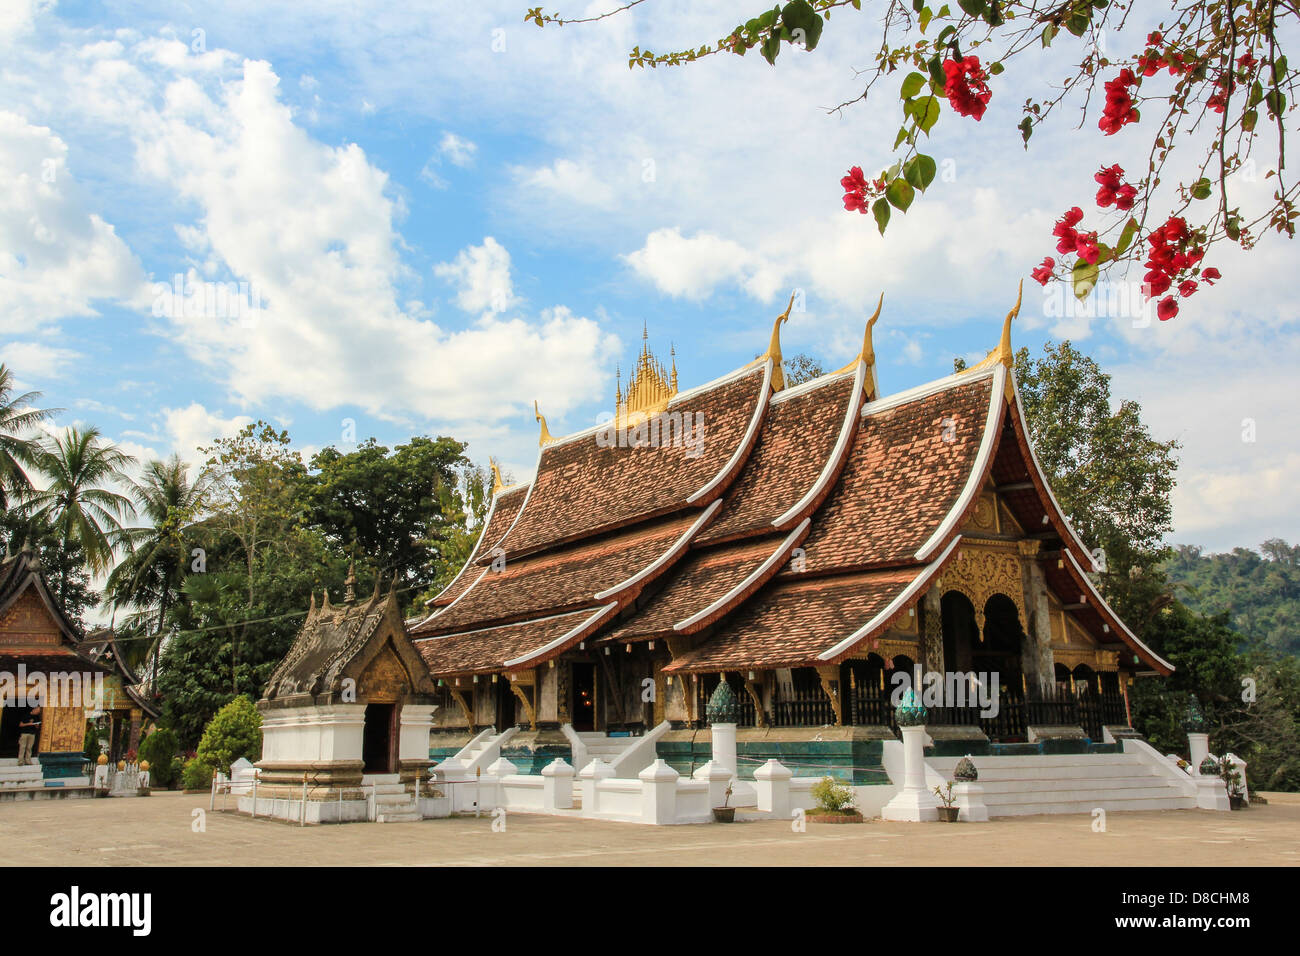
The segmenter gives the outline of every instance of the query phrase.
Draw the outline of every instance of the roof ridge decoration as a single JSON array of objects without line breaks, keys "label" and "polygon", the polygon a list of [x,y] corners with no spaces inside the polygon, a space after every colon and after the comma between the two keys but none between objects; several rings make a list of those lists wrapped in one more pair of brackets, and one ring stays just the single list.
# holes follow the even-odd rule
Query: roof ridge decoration
[{"label": "roof ridge decoration", "polygon": [[678,391],[678,378],[675,363],[675,346],[670,346],[671,372],[648,349],[648,333],[643,324],[643,345],[630,378],[626,394],[621,390],[621,375],[616,369],[615,418],[619,427],[625,427],[635,416],[636,420],[651,417],[664,411]]},{"label": "roof ridge decoration", "polygon": [[1023,278],[1019,284],[1016,303],[1008,313],[1004,321],[999,343],[983,360],[972,367],[970,371],[983,370],[1000,364],[1005,367],[1008,373],[1008,381],[1003,391],[1008,402],[1012,401],[1013,387],[1011,383],[1014,364],[1014,353],[1011,346],[1011,323],[1018,315],[1021,306],[1023,293]]},{"label": "roof ridge decoration", "polygon": [[492,493],[493,497],[499,494],[506,486],[503,480],[500,469],[495,459],[490,456],[489,461],[490,468],[493,476],[493,484]]},{"label": "roof ridge decoration", "polygon": [[798,290],[791,294],[790,300],[785,311],[778,316],[774,321],[767,351],[743,367],[747,368],[758,366],[768,359],[772,360],[774,367],[771,386],[772,391],[783,391],[786,385],[783,369],[784,360],[782,356],[780,338],[780,328],[788,319]]},{"label": "roof ridge decoration", "polygon": [[859,363],[866,363],[869,378],[864,380],[863,387],[867,392],[867,400],[873,400],[878,397],[878,388],[875,369],[875,357],[872,333],[873,327],[880,317],[883,306],[883,292],[881,292],[875,312],[868,320],[865,328],[862,347],[857,356],[845,366],[831,375],[837,375],[844,374],[854,370]]},{"label": "roof ridge decoration", "polygon": [[547,421],[540,411],[536,398],[534,401],[535,419],[540,425],[539,444],[539,448],[553,443],[558,440],[550,433],[547,425]]}]

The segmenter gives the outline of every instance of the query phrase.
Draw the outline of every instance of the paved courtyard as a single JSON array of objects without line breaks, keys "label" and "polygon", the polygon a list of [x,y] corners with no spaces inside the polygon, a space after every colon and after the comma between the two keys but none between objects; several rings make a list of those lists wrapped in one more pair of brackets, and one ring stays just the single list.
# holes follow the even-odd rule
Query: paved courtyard
[{"label": "paved courtyard", "polygon": [[655,827],[511,813],[504,832],[494,832],[489,816],[395,824],[360,824],[304,828],[227,813],[206,813],[206,832],[192,831],[193,810],[208,808],[208,796],[161,792],[148,798],[65,800],[0,804],[0,865],[268,865],[283,864],[360,865],[890,865],[905,864],[1175,866],[1300,865],[1300,794],[1269,794],[1270,804],[1235,813],[1185,811],[1109,813],[1105,833],[1093,832],[1091,818],[1083,814],[996,820],[986,824],[920,825],[875,822],[845,826],[808,824],[806,832],[794,832],[789,822],[759,821],[722,825]]}]

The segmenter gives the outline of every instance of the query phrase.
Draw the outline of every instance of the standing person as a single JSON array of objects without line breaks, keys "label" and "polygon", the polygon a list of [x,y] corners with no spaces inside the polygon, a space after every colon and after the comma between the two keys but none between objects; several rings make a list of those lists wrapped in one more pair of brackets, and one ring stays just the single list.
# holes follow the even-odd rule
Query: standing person
[{"label": "standing person", "polygon": [[33,765],[32,757],[40,731],[42,723],[42,708],[39,700],[36,700],[26,720],[19,723],[21,731],[19,739],[18,765]]}]

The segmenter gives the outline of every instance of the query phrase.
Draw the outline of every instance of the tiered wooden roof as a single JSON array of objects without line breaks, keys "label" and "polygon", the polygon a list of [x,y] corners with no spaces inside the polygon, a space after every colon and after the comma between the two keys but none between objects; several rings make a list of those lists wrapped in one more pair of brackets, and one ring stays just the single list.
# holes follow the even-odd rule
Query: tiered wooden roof
[{"label": "tiered wooden roof", "polygon": [[[1080,594],[1087,611],[1076,620],[1104,646],[1124,648],[1160,673],[1173,669],[1138,641],[1106,605],[1082,571],[1092,560],[1056,503],[1032,453],[1012,373],[1008,314],[1000,346],[974,368],[892,396],[878,397],[870,332],[880,310],[868,324],[861,353],[844,370],[784,389],[777,318],[767,354],[736,372],[688,392],[658,390],[655,413],[699,415],[703,430],[700,446],[629,447],[608,441],[600,427],[556,440],[543,422],[537,474],[530,484],[498,490],[475,553],[410,634],[437,677],[502,672],[537,666],[585,641],[599,645],[698,635],[678,648],[669,672],[700,672],[832,664],[872,646],[960,553],[961,531],[987,481],[1014,489],[1003,500],[1018,522],[1044,542],[1043,569],[1059,594]],[[615,425],[636,421],[622,394]]]}]

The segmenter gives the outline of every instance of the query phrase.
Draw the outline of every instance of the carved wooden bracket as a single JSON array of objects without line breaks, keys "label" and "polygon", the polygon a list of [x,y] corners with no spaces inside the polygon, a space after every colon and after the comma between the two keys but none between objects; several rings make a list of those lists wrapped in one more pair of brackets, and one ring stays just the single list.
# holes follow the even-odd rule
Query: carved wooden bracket
[{"label": "carved wooden bracket", "polygon": [[744,683],[745,688],[753,701],[755,709],[755,720],[757,728],[765,728],[769,726],[766,714],[764,710],[758,683],[757,681],[746,680]]},{"label": "carved wooden bracket", "polygon": [[449,687],[448,689],[452,697],[461,708],[466,717],[469,727],[471,733],[477,732],[473,713],[462,692],[454,688]]},{"label": "carved wooden bracket", "polygon": [[[835,665],[823,665],[817,667],[822,689],[830,701],[834,713],[836,726],[842,726],[842,694],[837,691],[839,680],[839,667]],[[835,687],[831,686],[834,681]]]},{"label": "carved wooden bracket", "polygon": [[520,700],[524,707],[526,715],[532,730],[536,730],[537,728],[535,712],[533,704],[523,686],[518,682],[512,681],[510,686],[516,697]]}]

